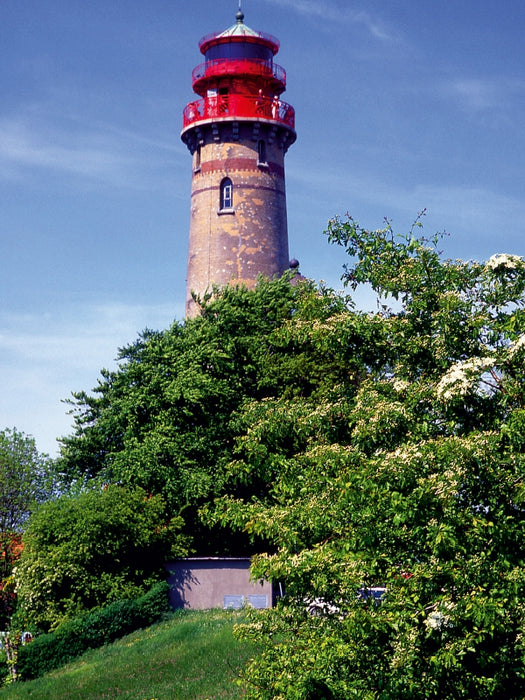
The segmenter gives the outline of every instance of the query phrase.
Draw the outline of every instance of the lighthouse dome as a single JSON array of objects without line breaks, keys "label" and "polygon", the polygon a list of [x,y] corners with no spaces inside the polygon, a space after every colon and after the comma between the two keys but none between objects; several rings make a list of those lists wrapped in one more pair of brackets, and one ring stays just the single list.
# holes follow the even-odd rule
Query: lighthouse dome
[{"label": "lighthouse dome", "polygon": [[259,37],[260,33],[250,28],[243,22],[244,18],[243,14],[240,10],[237,14],[237,19],[236,23],[216,36],[219,38],[224,37],[239,36],[243,36]]},{"label": "lighthouse dome", "polygon": [[248,54],[258,53],[260,58],[266,58],[270,59],[278,52],[280,44],[276,38],[269,34],[253,30],[244,23],[244,15],[240,9],[236,16],[236,22],[224,31],[207,35],[200,39],[199,46],[201,53],[205,55],[207,60],[212,59],[221,58],[225,56],[225,47],[238,43],[237,54],[242,46]]}]

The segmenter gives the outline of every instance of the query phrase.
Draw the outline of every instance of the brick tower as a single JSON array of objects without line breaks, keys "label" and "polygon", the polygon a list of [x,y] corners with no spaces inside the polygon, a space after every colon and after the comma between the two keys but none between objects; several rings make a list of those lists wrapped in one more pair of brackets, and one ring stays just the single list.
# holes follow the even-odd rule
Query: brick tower
[{"label": "brick tower", "polygon": [[239,6],[235,24],[221,33],[214,33],[201,39],[199,47],[206,60],[192,71],[193,90],[201,98],[185,106],[181,137],[193,156],[190,228],[186,296],[186,315],[190,317],[198,314],[198,305],[192,300],[192,291],[201,296],[214,285],[223,286],[233,282],[253,287],[259,275],[271,278],[281,275],[288,267],[288,247],[284,158],[287,149],[296,139],[294,109],[279,98],[286,88],[286,72],[272,60],[279,48],[279,41],[270,35],[252,30],[244,24],[244,16]]}]

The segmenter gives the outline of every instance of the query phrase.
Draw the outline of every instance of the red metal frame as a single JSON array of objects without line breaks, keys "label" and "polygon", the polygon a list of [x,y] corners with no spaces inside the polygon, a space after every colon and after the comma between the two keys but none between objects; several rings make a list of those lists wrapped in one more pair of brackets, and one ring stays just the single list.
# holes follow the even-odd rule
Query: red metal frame
[{"label": "red metal frame", "polygon": [[183,113],[183,129],[202,121],[225,118],[238,119],[261,119],[274,121],[295,130],[295,111],[293,107],[282,100],[269,98],[256,95],[246,95],[230,94],[228,95],[220,95],[204,98],[193,102],[187,105]]},{"label": "red metal frame", "polygon": [[216,59],[207,61],[197,66],[192,73],[192,83],[194,90],[198,82],[216,77],[238,75],[246,75],[259,76],[267,79],[272,79],[278,82],[283,92],[286,85],[286,72],[284,68],[270,61],[266,61],[262,59],[247,59]]}]

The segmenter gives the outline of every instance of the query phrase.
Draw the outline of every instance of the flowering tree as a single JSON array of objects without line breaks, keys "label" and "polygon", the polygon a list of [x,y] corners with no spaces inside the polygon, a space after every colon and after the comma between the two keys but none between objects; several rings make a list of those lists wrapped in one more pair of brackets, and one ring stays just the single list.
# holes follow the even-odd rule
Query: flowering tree
[{"label": "flowering tree", "polygon": [[[269,491],[246,498],[223,498],[206,511],[210,521],[231,524],[270,542],[267,553],[254,558],[253,575],[280,582],[286,594],[277,606],[241,629],[239,634],[257,639],[266,648],[246,672],[248,697],[264,699],[358,698],[362,700],[413,698],[521,698],[525,680],[524,600],[525,594],[525,260],[513,255],[495,255],[485,263],[443,260],[437,249],[439,238],[396,237],[389,226],[377,231],[366,231],[351,219],[330,221],[328,236],[352,257],[343,277],[350,288],[368,282],[380,297],[380,313],[362,314],[336,304],[330,315],[327,300],[299,304],[294,315],[271,335],[272,354],[268,363],[289,377],[288,391],[263,401],[247,401],[241,411],[231,479],[246,480],[252,472],[265,475]],[[308,358],[322,357],[322,375],[316,378]]]},{"label": "flowering tree", "polygon": [[47,456],[38,453],[34,439],[14,429],[0,430],[0,630],[6,629],[14,609],[15,599],[14,583],[12,579],[12,571],[13,565],[20,555],[20,548],[21,533],[32,506],[46,498],[52,490],[51,463]]}]

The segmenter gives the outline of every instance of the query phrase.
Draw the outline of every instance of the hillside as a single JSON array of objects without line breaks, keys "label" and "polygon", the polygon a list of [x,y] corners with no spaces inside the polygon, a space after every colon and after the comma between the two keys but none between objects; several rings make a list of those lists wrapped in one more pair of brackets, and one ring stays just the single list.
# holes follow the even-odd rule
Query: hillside
[{"label": "hillside", "polygon": [[254,648],[233,638],[233,627],[241,618],[241,613],[217,611],[203,612],[178,612],[166,621],[127,636],[113,644],[88,653],[69,665],[40,679],[2,688],[0,694],[2,700],[34,698],[40,700],[100,700],[104,698],[125,698],[129,700],[190,700],[243,697],[242,690],[233,682],[244,663],[254,652]]}]

